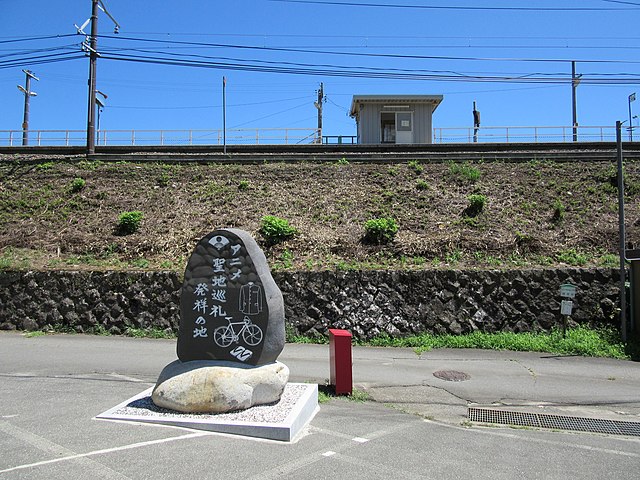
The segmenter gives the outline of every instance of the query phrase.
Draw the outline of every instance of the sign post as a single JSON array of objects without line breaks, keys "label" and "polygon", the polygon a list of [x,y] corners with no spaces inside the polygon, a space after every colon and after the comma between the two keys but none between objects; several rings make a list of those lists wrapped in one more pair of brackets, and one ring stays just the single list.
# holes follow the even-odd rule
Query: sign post
[{"label": "sign post", "polygon": [[571,284],[562,284],[560,287],[560,296],[564,298],[561,302],[561,315],[563,315],[563,338],[566,338],[566,334],[568,319],[572,315],[573,301],[571,300],[566,300],[575,298],[576,291],[576,287]]}]

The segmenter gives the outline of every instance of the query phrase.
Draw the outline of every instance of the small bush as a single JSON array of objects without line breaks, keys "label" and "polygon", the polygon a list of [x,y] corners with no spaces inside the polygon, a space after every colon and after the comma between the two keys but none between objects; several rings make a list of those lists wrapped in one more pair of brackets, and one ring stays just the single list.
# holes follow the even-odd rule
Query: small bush
[{"label": "small bush", "polygon": [[418,160],[411,160],[413,161],[409,161],[408,164],[409,168],[413,169],[416,173],[421,173],[424,171],[424,167],[421,165],[420,164]]},{"label": "small bush", "polygon": [[473,194],[468,197],[469,204],[467,208],[465,209],[464,214],[467,217],[475,217],[479,215],[483,210],[487,202],[486,196],[479,194]]},{"label": "small bush", "polygon": [[289,224],[288,220],[277,217],[277,216],[268,215],[263,217],[262,216],[261,225],[259,232],[267,242],[267,243],[271,245],[279,243],[292,237],[298,233],[298,230]]},{"label": "small bush", "polygon": [[566,209],[564,205],[560,200],[556,199],[553,205],[553,210],[552,221],[556,224],[560,224],[564,220],[565,214]]},{"label": "small bush", "polygon": [[123,235],[131,234],[136,232],[139,228],[144,215],[139,211],[122,212],[118,218],[118,232]]},{"label": "small bush", "polygon": [[338,159],[336,163],[338,165],[349,165],[349,161],[344,157],[343,157],[339,159]]},{"label": "small bush", "polygon": [[83,179],[78,177],[79,178],[76,178],[71,182],[70,189],[72,193],[76,193],[80,191],[85,187],[86,183],[87,182]]},{"label": "small bush", "polygon": [[429,185],[425,180],[419,179],[416,183],[416,188],[419,190],[427,190],[429,189]]},{"label": "small bush", "polygon": [[238,189],[242,191],[250,189],[249,188],[249,181],[245,180],[241,180],[238,185]]},{"label": "small bush", "polygon": [[571,248],[560,252],[556,255],[557,260],[572,266],[583,266],[587,264],[589,260],[589,255],[579,252],[575,249]]},{"label": "small bush", "polygon": [[464,182],[476,182],[480,178],[481,174],[480,170],[467,163],[459,164],[455,163],[451,163],[449,169],[450,175],[459,181]]},{"label": "small bush", "polygon": [[372,219],[365,222],[365,240],[370,243],[379,244],[392,242],[398,230],[397,222],[392,218],[378,218],[376,219]]}]

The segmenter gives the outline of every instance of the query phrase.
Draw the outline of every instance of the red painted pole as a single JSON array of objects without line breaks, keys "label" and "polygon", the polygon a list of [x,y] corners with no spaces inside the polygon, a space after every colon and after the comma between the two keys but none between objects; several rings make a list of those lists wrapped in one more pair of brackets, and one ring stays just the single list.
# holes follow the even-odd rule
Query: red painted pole
[{"label": "red painted pole", "polygon": [[340,395],[344,394],[351,395],[352,391],[352,335],[349,331],[337,329],[329,329],[330,351],[330,383],[334,388],[336,394]]}]

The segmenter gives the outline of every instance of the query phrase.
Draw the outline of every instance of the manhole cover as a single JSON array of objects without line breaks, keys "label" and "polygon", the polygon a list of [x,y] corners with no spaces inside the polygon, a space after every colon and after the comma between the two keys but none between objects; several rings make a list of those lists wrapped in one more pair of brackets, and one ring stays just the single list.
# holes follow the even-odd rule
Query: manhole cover
[{"label": "manhole cover", "polygon": [[441,371],[437,371],[433,373],[434,376],[442,380],[456,382],[470,380],[471,376],[463,372],[451,370],[443,370]]}]

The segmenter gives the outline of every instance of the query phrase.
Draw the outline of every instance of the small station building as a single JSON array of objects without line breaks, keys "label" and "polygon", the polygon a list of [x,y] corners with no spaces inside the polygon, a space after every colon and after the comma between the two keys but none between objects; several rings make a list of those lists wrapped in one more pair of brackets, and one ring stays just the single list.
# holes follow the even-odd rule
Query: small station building
[{"label": "small station building", "polygon": [[358,144],[432,144],[432,117],[434,112],[443,99],[443,95],[354,95],[349,115],[356,120],[358,140]]}]

